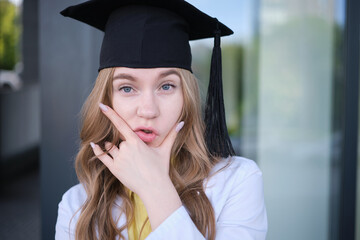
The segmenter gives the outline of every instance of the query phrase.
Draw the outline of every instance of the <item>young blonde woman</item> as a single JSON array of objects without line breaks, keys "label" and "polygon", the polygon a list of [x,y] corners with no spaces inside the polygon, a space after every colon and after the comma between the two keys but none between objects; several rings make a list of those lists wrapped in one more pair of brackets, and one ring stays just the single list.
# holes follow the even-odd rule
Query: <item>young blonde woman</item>
[{"label": "young blonde woman", "polygon": [[[263,194],[261,172],[253,161],[235,156],[227,134],[222,99],[220,37],[233,32],[215,19],[208,16],[183,0],[124,1],[93,0],[65,9],[62,14],[84,22],[105,32],[100,58],[99,74],[92,91],[84,105],[80,149],[75,162],[75,167],[80,183],[67,191],[59,205],[55,239],[185,239],[189,240],[196,239],[226,240],[231,239],[265,239],[267,228],[267,220]],[[211,75],[204,121],[202,117],[197,81],[191,71],[191,53],[188,40],[215,36]]]}]

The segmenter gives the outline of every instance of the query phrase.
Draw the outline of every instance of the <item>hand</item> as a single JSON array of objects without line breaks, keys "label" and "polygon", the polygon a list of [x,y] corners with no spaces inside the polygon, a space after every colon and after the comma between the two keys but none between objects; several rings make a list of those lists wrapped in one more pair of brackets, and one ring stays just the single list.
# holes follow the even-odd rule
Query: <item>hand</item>
[{"label": "hand", "polygon": [[183,122],[176,124],[161,144],[161,145],[155,148],[147,146],[131,129],[126,123],[114,110],[109,107],[104,105],[100,105],[103,112],[110,120],[119,131],[122,136],[123,140],[118,147],[108,142],[105,143],[105,147],[109,152],[110,156],[103,152],[101,148],[97,144],[91,143],[94,153],[106,166],[119,181],[129,189],[141,196],[145,190],[157,188],[162,188],[164,184],[168,184],[170,179],[169,174],[170,157],[171,149],[176,138],[178,132],[183,125]]}]

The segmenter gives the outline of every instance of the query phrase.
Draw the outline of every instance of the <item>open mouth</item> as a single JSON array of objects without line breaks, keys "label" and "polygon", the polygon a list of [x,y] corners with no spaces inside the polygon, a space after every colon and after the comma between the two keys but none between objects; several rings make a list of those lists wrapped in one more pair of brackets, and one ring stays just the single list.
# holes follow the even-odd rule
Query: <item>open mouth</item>
[{"label": "open mouth", "polygon": [[153,132],[153,131],[145,129],[141,129],[141,131],[143,131],[145,133],[149,134]]},{"label": "open mouth", "polygon": [[144,128],[140,127],[134,131],[141,140],[146,143],[150,143],[150,142],[154,141],[157,135],[156,131],[150,128]]}]

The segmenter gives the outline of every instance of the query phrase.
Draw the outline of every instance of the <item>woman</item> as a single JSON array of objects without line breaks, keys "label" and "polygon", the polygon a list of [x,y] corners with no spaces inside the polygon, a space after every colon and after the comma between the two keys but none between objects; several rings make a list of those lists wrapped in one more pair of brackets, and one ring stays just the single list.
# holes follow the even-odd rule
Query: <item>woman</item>
[{"label": "woman", "polygon": [[[83,126],[81,132],[81,146],[75,162],[76,170],[80,183],[66,192],[59,206],[56,228],[56,239],[228,239],[265,239],[267,228],[266,210],[264,204],[261,173],[255,163],[244,158],[235,157],[227,134],[222,99],[220,37],[233,33],[227,27],[182,0],[127,1],[93,0],[66,9],[62,13],[105,31],[100,57],[99,74],[94,87],[83,108]],[[215,36],[215,44],[205,117],[205,124],[201,117],[200,102],[197,82],[191,71],[191,54],[188,40]]]}]

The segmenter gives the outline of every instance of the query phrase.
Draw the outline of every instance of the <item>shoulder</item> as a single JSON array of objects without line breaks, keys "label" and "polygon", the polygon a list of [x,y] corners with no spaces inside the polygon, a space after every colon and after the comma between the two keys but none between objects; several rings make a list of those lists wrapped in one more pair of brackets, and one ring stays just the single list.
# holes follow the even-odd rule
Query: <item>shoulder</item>
[{"label": "shoulder", "polygon": [[257,164],[252,160],[243,157],[235,156],[231,157],[222,159],[221,161],[214,166],[210,173],[209,180],[210,182],[212,178],[216,178],[219,181],[224,181],[229,182],[229,180],[241,182],[245,180],[249,177],[254,174],[259,175],[263,175]]},{"label": "shoulder", "polygon": [[61,205],[66,206],[69,210],[73,211],[77,211],[83,204],[86,200],[87,196],[86,192],[82,184],[77,184],[69,189],[63,194],[61,202],[58,204]]},{"label": "shoulder", "polygon": [[[237,209],[241,209],[242,217],[247,209],[264,209],[263,182],[262,177],[262,173],[257,164],[252,160],[242,157],[235,156],[224,159],[214,166],[208,179],[204,184],[206,193],[214,208],[216,217],[218,220],[220,218],[220,214],[229,211],[229,214]],[[252,199],[251,203],[249,203],[248,199]]]},{"label": "shoulder", "polygon": [[75,227],[78,219],[79,218],[82,205],[84,204],[87,198],[86,192],[82,184],[77,184],[69,189],[64,193],[60,202],[58,206],[58,213],[56,225],[56,239],[67,239],[71,236],[74,236]]},{"label": "shoulder", "polygon": [[80,210],[87,198],[87,195],[85,190],[82,184],[77,184],[69,189],[63,194],[62,199],[58,206],[58,221],[61,220],[65,219],[67,221],[74,218],[77,219],[80,214]]}]

